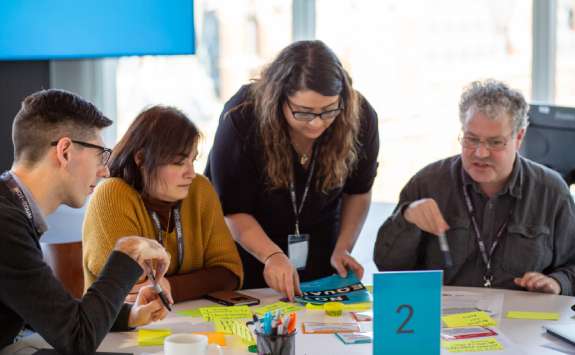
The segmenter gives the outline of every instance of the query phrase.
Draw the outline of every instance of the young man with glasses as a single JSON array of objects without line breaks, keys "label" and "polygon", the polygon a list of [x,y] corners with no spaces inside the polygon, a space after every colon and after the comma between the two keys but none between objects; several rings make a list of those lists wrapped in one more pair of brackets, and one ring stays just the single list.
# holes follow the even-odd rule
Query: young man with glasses
[{"label": "young man with glasses", "polygon": [[[429,165],[416,174],[403,189],[395,213],[380,227],[374,251],[374,260],[380,270],[444,269],[444,283],[448,285],[493,287],[534,291],[557,294],[572,295],[575,278],[575,205],[566,184],[556,172],[520,156],[518,151],[528,126],[528,105],[521,93],[494,79],[481,82],[473,82],[462,94],[459,108],[462,131],[460,138],[462,149],[461,154]],[[445,266],[442,249],[434,236],[446,236],[453,262],[451,266]]]},{"label": "young man with glasses", "polygon": [[100,179],[110,174],[106,165],[112,150],[103,147],[100,131],[112,123],[90,103],[75,95],[61,90],[44,90],[26,97],[13,122],[14,162],[12,168],[0,175],[0,272],[2,283],[0,290],[0,350],[13,342],[26,323],[61,354],[92,354],[112,326],[116,329],[128,329],[164,318],[167,313],[153,288],[143,288],[134,305],[123,305],[124,298],[144,271],[150,271],[150,265],[156,265],[154,271],[160,279],[169,265],[169,256],[157,242],[139,237],[124,237],[118,241],[100,277],[81,299],[75,299],[65,290],[44,261],[40,247],[40,238],[47,229],[45,218],[63,204],[77,208],[81,207]]}]

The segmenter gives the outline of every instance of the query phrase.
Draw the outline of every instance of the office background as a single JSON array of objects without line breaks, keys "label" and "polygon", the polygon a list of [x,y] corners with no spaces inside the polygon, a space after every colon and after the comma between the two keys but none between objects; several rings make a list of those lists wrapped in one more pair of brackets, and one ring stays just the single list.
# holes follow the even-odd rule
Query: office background
[{"label": "office background", "polygon": [[[457,103],[464,85],[473,80],[491,77],[502,80],[522,91],[529,101],[564,106],[575,106],[575,0],[384,0],[194,0],[193,5],[196,53],[192,55],[154,55],[48,60],[0,60],[0,148],[0,165],[3,170],[9,168],[11,160],[10,128],[12,119],[23,97],[42,88],[55,87],[73,91],[91,100],[116,122],[105,134],[105,142],[112,147],[137,114],[147,106],[155,104],[173,105],[183,110],[200,128],[204,135],[196,170],[202,172],[223,104],[241,85],[256,77],[263,64],[269,62],[278,51],[294,40],[314,38],[323,40],[337,53],[354,80],[354,86],[368,98],[378,112],[381,144],[378,175],[373,190],[373,205],[355,253],[363,263],[371,263],[371,252],[377,228],[391,211],[401,188],[411,175],[428,163],[459,152],[457,138],[460,128]],[[79,240],[83,211],[63,207],[49,220],[51,229],[43,239],[48,242]],[[177,6],[192,0],[156,1]]]}]

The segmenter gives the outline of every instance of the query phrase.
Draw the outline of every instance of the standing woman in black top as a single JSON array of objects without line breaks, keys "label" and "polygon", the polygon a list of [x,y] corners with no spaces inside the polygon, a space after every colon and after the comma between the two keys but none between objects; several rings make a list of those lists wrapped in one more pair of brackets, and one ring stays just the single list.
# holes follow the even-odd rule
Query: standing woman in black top
[{"label": "standing woman in black top", "polygon": [[220,197],[227,223],[235,240],[241,245],[240,251],[245,271],[245,288],[270,287],[285,294],[291,299],[300,292],[299,281],[313,279],[329,275],[336,271],[343,277],[352,269],[361,279],[364,268],[350,255],[367,215],[371,198],[371,188],[376,175],[379,144],[376,113],[367,101],[352,87],[350,78],[333,52],[322,41],[302,41],[294,43],[282,50],[276,59],[263,70],[259,79],[243,87],[225,104],[205,173],[212,181]]}]

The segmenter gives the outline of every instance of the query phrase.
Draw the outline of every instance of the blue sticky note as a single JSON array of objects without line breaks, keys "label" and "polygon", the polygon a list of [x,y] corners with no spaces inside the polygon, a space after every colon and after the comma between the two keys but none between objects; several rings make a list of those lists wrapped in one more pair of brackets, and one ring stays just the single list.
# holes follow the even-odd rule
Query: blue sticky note
[{"label": "blue sticky note", "polygon": [[413,355],[417,354],[440,355],[441,300],[442,279],[443,271],[399,271],[397,272],[384,272],[374,274],[374,286],[373,301],[374,317],[373,330],[374,334],[373,355],[391,354],[398,355]]}]

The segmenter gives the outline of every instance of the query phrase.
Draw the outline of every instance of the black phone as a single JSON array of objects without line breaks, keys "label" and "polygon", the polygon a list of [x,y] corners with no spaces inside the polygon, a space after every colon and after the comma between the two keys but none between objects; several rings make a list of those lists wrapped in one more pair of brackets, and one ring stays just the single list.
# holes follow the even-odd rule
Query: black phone
[{"label": "black phone", "polygon": [[254,297],[249,296],[236,291],[217,291],[206,295],[205,298],[217,303],[222,304],[228,306],[249,305],[258,305],[260,302],[260,300]]}]

